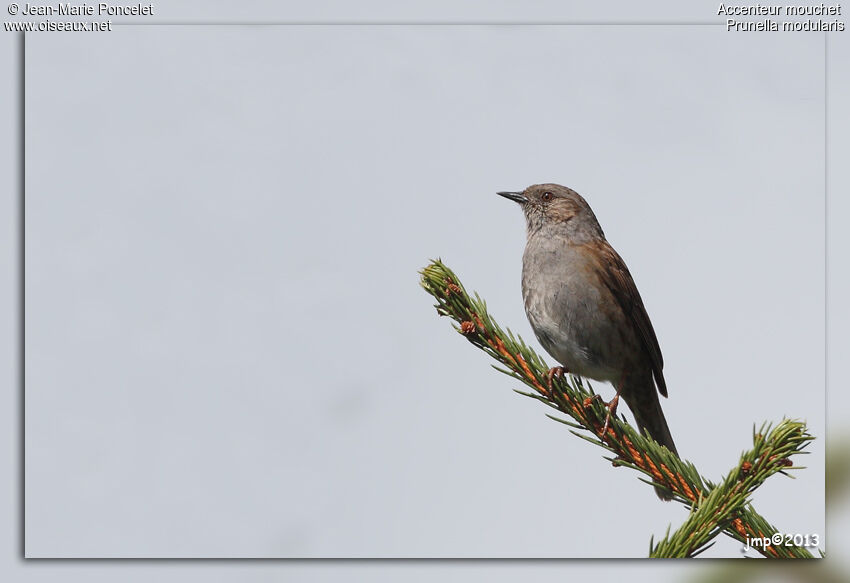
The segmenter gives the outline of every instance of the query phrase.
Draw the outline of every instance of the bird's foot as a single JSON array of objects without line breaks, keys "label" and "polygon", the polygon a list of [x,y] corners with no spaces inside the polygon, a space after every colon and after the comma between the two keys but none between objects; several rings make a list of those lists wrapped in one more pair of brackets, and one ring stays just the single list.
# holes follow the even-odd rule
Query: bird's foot
[{"label": "bird's foot", "polygon": [[618,391],[615,396],[611,401],[606,404],[607,411],[602,431],[603,438],[607,433],[608,428],[610,419],[612,415],[616,416],[616,412],[620,396]]},{"label": "bird's foot", "polygon": [[547,379],[547,386],[551,393],[553,383],[553,379],[556,375],[559,378],[563,378],[566,373],[570,372],[561,366],[550,368],[546,375]]}]

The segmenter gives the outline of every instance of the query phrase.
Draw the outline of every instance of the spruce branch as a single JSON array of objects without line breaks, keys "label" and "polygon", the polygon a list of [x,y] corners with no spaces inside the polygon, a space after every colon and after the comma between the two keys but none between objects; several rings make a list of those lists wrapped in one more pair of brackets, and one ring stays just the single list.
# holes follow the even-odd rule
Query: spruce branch
[{"label": "spruce branch", "polygon": [[[707,548],[707,544],[722,531],[731,528],[740,542],[765,537],[769,538],[778,531],[756,514],[749,502],[749,495],[772,475],[794,468],[789,457],[802,451],[813,438],[805,433],[805,424],[796,421],[783,420],[775,429],[765,423],[758,432],[753,432],[754,448],[742,454],[740,462],[719,485],[708,483],[709,492],[699,503],[680,528],[672,535],[668,535],[650,550],[650,557],[688,557],[695,556]],[[785,557],[806,556],[784,551],[787,547],[779,545],[768,545],[764,554],[774,557]]]},{"label": "spruce branch", "polygon": [[[656,546],[650,541],[650,557],[692,557],[705,550],[721,532],[743,543],[749,539],[770,537],[778,531],[754,511],[749,502],[750,495],[771,475],[794,469],[790,457],[801,452],[812,439],[803,422],[784,420],[775,427],[764,425],[754,436],[753,448],[742,454],[740,462],[719,485],[703,478],[692,463],[683,460],[653,440],[640,434],[620,416],[612,415],[606,433],[602,434],[607,410],[602,400],[585,381],[575,376],[551,376],[545,363],[520,337],[502,329],[487,312],[485,302],[476,294],[470,296],[454,273],[438,259],[420,271],[422,287],[437,300],[437,313],[454,319],[453,327],[473,344],[494,358],[502,366],[492,365],[498,370],[530,387],[531,391],[516,391],[566,415],[569,419],[554,415],[547,416],[570,427],[571,433],[607,450],[611,455],[606,457],[613,465],[629,467],[643,474],[641,481],[666,488],[676,500],[692,509],[685,523],[673,534],[668,533]],[[812,557],[805,547],[767,546],[755,548],[766,557]]]}]

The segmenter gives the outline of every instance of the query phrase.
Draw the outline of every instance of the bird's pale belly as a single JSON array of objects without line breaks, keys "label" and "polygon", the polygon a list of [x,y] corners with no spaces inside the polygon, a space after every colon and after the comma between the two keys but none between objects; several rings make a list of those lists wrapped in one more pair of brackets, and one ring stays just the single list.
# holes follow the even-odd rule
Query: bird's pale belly
[{"label": "bird's pale belly", "polygon": [[600,309],[598,296],[592,287],[561,280],[558,285],[547,287],[558,291],[549,294],[543,293],[534,285],[523,286],[526,313],[537,338],[548,353],[573,374],[600,381],[619,382],[624,368],[623,355],[616,353],[614,347],[604,340],[617,337],[619,332],[604,310]]},{"label": "bird's pale belly", "polygon": [[574,330],[566,323],[560,325],[543,314],[533,314],[529,312],[528,316],[531,321],[537,337],[544,349],[571,373],[584,377],[600,381],[608,381],[615,383],[620,378],[622,369],[606,366],[608,361],[600,358],[591,346],[592,342],[581,331]]}]

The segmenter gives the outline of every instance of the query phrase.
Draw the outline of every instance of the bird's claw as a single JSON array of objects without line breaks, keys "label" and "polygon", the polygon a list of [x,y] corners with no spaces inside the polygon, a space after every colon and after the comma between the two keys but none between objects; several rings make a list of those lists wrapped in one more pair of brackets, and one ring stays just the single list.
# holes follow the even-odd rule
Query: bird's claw
[{"label": "bird's claw", "polygon": [[551,392],[553,384],[553,379],[556,375],[559,378],[563,378],[567,371],[562,366],[558,366],[549,369],[547,373],[547,385]]},{"label": "bird's claw", "polygon": [[620,396],[618,392],[612,400],[606,404],[607,411],[602,431],[602,436],[608,435],[607,434],[610,419],[612,415],[616,415],[616,412]]}]

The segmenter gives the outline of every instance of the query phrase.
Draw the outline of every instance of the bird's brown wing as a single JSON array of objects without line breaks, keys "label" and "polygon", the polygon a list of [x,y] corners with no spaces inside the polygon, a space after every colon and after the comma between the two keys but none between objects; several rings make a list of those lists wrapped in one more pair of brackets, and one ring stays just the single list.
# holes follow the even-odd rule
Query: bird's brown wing
[{"label": "bird's brown wing", "polygon": [[663,359],[658,341],[652,325],[634,281],[628,269],[620,256],[605,240],[589,244],[597,246],[595,255],[599,257],[600,262],[598,266],[601,280],[611,292],[629,321],[634,327],[650,359],[653,374],[659,391],[663,396],[667,397],[667,390],[662,371],[663,367]]}]

